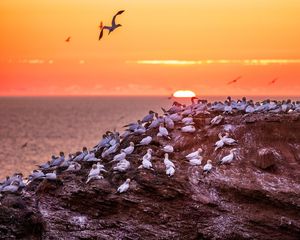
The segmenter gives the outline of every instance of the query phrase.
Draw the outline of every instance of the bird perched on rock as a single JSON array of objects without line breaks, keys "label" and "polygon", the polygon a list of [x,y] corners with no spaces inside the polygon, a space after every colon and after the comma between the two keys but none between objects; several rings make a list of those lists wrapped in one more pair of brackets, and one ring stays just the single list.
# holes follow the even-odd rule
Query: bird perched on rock
[{"label": "bird perched on rock", "polygon": [[167,167],[166,165],[166,174],[170,177],[174,175],[175,173],[175,168],[173,166],[169,166]]},{"label": "bird perched on rock", "polygon": [[183,132],[188,133],[192,133],[196,131],[196,128],[192,125],[188,125],[181,128],[182,133]]},{"label": "bird perched on rock", "polygon": [[139,144],[137,144],[137,146],[148,145],[151,143],[152,139],[152,137],[150,136],[146,136],[148,137],[145,137],[141,140]]},{"label": "bird perched on rock", "polygon": [[4,186],[1,190],[1,192],[7,192],[14,193],[18,191],[19,189],[20,183],[18,181],[14,181],[9,184],[11,185]]},{"label": "bird perched on rock", "polygon": [[221,121],[225,118],[221,115],[219,115],[215,117],[211,120],[210,124],[211,122],[211,125],[217,125],[221,123]]},{"label": "bird perched on rock", "polygon": [[171,153],[175,151],[174,150],[173,146],[169,145],[167,145],[163,147],[163,151],[167,153]]},{"label": "bird perched on rock", "polygon": [[204,173],[209,173],[212,169],[213,165],[212,167],[212,161],[211,160],[207,160],[207,163],[204,165],[203,170]]},{"label": "bird perched on rock", "polygon": [[201,156],[198,157],[200,158],[193,158],[189,160],[189,164],[193,166],[196,166],[201,165],[203,157]]},{"label": "bird perched on rock", "polygon": [[84,158],[88,153],[88,151],[86,147],[83,147],[82,152],[76,156],[73,160],[74,161],[80,161],[84,159]]},{"label": "bird perched on rock", "polygon": [[125,159],[124,159],[119,162],[117,164],[113,169],[113,170],[121,172],[125,172],[128,168],[129,170],[130,164],[130,162]]},{"label": "bird perched on rock", "polygon": [[220,160],[220,164],[228,164],[232,162],[234,160],[235,154],[236,149],[231,149],[230,152],[230,154],[225,156]]},{"label": "bird perched on rock", "polygon": [[[89,173],[88,178],[86,182],[87,183],[92,180],[95,179],[95,180],[99,180],[103,179],[103,176],[101,175],[101,171],[103,168],[99,166],[104,166],[100,164],[93,164],[92,168]],[[105,168],[104,171],[106,171]]]},{"label": "bird perched on rock", "polygon": [[79,171],[81,168],[81,164],[80,164],[76,162],[72,162],[65,171]]},{"label": "bird perched on rock", "polygon": [[114,156],[112,161],[111,162],[117,161],[121,161],[121,160],[125,159],[126,155],[125,151],[124,150],[123,148],[121,151],[122,152]]},{"label": "bird perched on rock", "polygon": [[123,184],[118,187],[117,191],[118,193],[122,193],[126,192],[129,188],[130,185],[129,184],[131,180],[129,178],[127,179],[126,180]]},{"label": "bird perched on rock", "polygon": [[117,28],[123,26],[120,24],[116,24],[115,19],[116,21],[116,17],[124,12],[126,10],[120,10],[122,11],[118,11],[113,17],[111,26],[103,26],[101,29],[99,37],[99,41],[103,36],[103,32],[105,29],[109,31],[108,34],[109,34],[115,30]]},{"label": "bird perched on rock", "polygon": [[161,123],[159,127],[159,133],[158,131],[157,136],[161,137],[165,137],[169,139],[170,139],[169,134],[167,129],[165,128],[163,123]]},{"label": "bird perched on rock", "polygon": [[147,149],[147,153],[143,156],[142,160],[144,160],[151,161],[152,155],[153,150],[151,149]]},{"label": "bird perched on rock", "polygon": [[165,153],[164,163],[166,167],[167,168],[171,167],[170,166],[174,168],[175,168],[175,166],[173,162],[169,159],[169,157],[168,153]]},{"label": "bird perched on rock", "polygon": [[127,155],[132,154],[134,150],[134,143],[132,142],[130,142],[130,144],[127,148],[123,149],[123,152]]},{"label": "bird perched on rock", "polygon": [[197,150],[185,156],[185,158],[189,160],[197,158],[199,158],[201,153],[203,152],[202,148],[198,148]]},{"label": "bird perched on rock", "polygon": [[45,179],[52,180],[56,180],[57,178],[56,170],[55,170],[51,173],[46,173],[45,175]]}]

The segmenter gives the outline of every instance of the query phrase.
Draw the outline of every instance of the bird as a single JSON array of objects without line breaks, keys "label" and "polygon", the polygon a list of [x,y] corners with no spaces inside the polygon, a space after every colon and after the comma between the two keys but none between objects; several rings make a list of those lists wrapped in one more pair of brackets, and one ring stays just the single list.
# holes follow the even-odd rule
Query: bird
[{"label": "bird", "polygon": [[[100,165],[94,164],[93,163],[92,168],[89,173],[88,178],[86,182],[87,183],[93,179],[97,179],[98,180],[103,179],[103,175],[102,177],[100,170],[101,171]],[[101,166],[103,166],[102,164]]]},{"label": "bird", "polygon": [[186,117],[181,120],[184,125],[190,125],[194,124],[192,115],[188,115],[188,117]]},{"label": "bird", "polygon": [[169,177],[173,176],[175,172],[175,168],[173,166],[170,166],[166,167],[166,173]]},{"label": "bird", "polygon": [[100,30],[102,30],[103,26],[103,22],[101,20],[99,27]]},{"label": "bird", "polygon": [[238,77],[232,80],[227,83],[229,85],[235,83],[240,79],[242,78],[242,76],[238,76]]},{"label": "bird", "polygon": [[143,164],[138,167],[139,169],[143,168],[153,170],[152,165],[151,159],[149,159],[143,158],[142,163]]},{"label": "bird", "polygon": [[183,132],[188,133],[192,133],[196,131],[196,128],[192,125],[188,125],[181,128],[182,133]]},{"label": "bird", "polygon": [[193,166],[201,165],[202,159],[203,159],[202,156],[199,156],[199,158],[194,158],[189,160],[189,164]]},{"label": "bird", "polygon": [[174,163],[170,160],[169,161],[169,157],[168,153],[165,153],[164,163],[166,167],[167,168],[171,166],[174,168],[175,168],[175,167]]},{"label": "bird", "polygon": [[169,134],[167,129],[165,128],[163,123],[161,123],[159,127],[159,133],[158,131],[157,136],[169,138],[170,140]]},{"label": "bird", "polygon": [[222,139],[224,143],[224,144],[228,145],[232,145],[237,143],[237,141],[235,139],[231,138],[230,138],[228,133],[225,133],[225,136],[222,137]]},{"label": "bird", "polygon": [[119,162],[117,164],[113,169],[113,170],[121,172],[125,172],[130,166],[130,162],[125,159],[124,159]]},{"label": "bird", "polygon": [[65,38],[65,42],[70,42],[71,38],[70,35],[66,40]]},{"label": "bird", "polygon": [[231,153],[225,156],[220,160],[220,164],[228,164],[232,162],[235,156],[235,154],[234,154],[236,150],[237,149],[231,149],[230,152]]},{"label": "bird", "polygon": [[197,158],[199,158],[201,153],[203,152],[202,148],[198,148],[197,150],[185,156],[185,158],[189,160]]},{"label": "bird", "polygon": [[167,153],[171,153],[175,151],[174,150],[173,146],[169,145],[167,145],[163,147],[163,151]]},{"label": "bird", "polygon": [[56,174],[56,170],[55,170],[51,173],[46,173],[45,175],[45,179],[52,180],[56,180],[57,176]]},{"label": "bird", "polygon": [[207,162],[204,166],[203,168],[203,172],[206,173],[210,172],[212,168],[212,161],[211,160],[207,160]]},{"label": "bird", "polygon": [[137,146],[141,146],[150,144],[152,140],[152,137],[150,136],[146,136],[148,137],[144,137]]},{"label": "bird", "polygon": [[269,82],[269,85],[271,85],[275,83],[278,79],[279,78],[274,78],[273,80]]},{"label": "bird", "polygon": [[65,171],[79,171],[81,169],[81,165],[80,164],[76,162],[72,162]]},{"label": "bird", "polygon": [[126,155],[125,151],[124,150],[123,148],[121,151],[122,152],[114,156],[112,161],[110,162],[113,162],[118,161],[118,162],[124,159],[125,159]]},{"label": "bird", "polygon": [[152,151],[154,150],[150,149],[147,149],[147,153],[143,156],[142,160],[145,160],[150,161],[152,157]]},{"label": "bird", "polygon": [[215,117],[210,121],[211,125],[217,125],[221,123],[221,121],[225,118],[221,115],[219,115]]},{"label": "bird", "polygon": [[99,34],[99,39],[100,41],[103,36],[103,32],[105,28],[106,29],[110,32],[107,33],[109,34],[117,28],[123,26],[120,24],[116,24],[115,21],[116,17],[124,12],[126,10],[120,10],[122,11],[118,11],[114,16],[112,20],[112,25],[110,26],[103,26],[101,29],[100,36]]},{"label": "bird", "polygon": [[129,188],[129,184],[131,180],[129,178],[127,179],[126,180],[123,184],[118,187],[117,192],[120,193],[126,192]]},{"label": "bird", "polygon": [[45,177],[45,174],[40,170],[33,170],[33,172],[29,175],[28,179],[30,180],[28,181],[33,181],[37,179],[41,179]]},{"label": "bird", "polygon": [[9,184],[11,185],[4,186],[1,190],[1,192],[8,192],[13,193],[18,191],[19,189],[19,185],[21,184],[17,181],[14,181]]},{"label": "bird", "polygon": [[127,148],[123,149],[123,152],[127,155],[131,154],[132,152],[133,154],[134,148],[134,143],[132,142],[130,142],[130,144]]}]

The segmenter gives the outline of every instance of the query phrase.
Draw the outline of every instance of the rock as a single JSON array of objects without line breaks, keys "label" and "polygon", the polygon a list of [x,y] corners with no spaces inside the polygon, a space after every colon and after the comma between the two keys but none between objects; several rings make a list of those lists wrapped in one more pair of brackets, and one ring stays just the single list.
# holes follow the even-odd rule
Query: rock
[{"label": "rock", "polygon": [[[112,156],[103,163],[108,172],[104,174],[104,179],[85,184],[92,163],[82,163],[82,169],[75,173],[61,171],[58,175],[58,181],[36,181],[25,187],[21,194],[2,194],[0,201],[0,239],[174,239],[283,239],[288,240],[299,239],[300,233],[300,146],[300,121],[296,121],[295,113],[279,115],[280,121],[265,122],[273,117],[265,114],[253,114],[254,121],[249,125],[240,115],[227,116],[225,123],[212,127],[205,125],[205,121],[196,121],[197,131],[193,134],[182,134],[179,129],[180,125],[176,124],[169,140],[155,137],[156,130],[151,130],[148,134],[154,137],[154,145],[137,147],[134,153],[125,158],[131,163],[131,168],[125,173],[112,173],[113,164],[109,163]],[[236,159],[229,165],[218,165],[217,163],[222,156],[227,155],[232,147],[227,146],[215,152],[213,146],[218,138],[218,133],[223,131],[226,124],[230,124],[230,135],[238,140]],[[161,146],[166,143],[171,144],[178,151],[169,156],[177,167],[173,177],[166,176]],[[199,147],[203,148],[203,161],[201,166],[190,166],[183,156],[195,150]],[[153,149],[152,161],[154,170],[137,169],[148,147]],[[131,179],[129,190],[122,194],[117,194],[116,190],[127,178]],[[202,166],[208,159],[213,160],[213,171],[206,175],[202,174]],[[123,140],[122,147],[128,146],[130,140],[136,143],[143,137],[132,135]],[[272,166],[276,166],[276,171],[268,171]]]},{"label": "rock", "polygon": [[254,162],[256,166],[262,169],[267,169],[276,165],[276,163],[278,163],[283,160],[283,157],[273,148],[262,148],[258,150],[258,156],[256,160]]}]

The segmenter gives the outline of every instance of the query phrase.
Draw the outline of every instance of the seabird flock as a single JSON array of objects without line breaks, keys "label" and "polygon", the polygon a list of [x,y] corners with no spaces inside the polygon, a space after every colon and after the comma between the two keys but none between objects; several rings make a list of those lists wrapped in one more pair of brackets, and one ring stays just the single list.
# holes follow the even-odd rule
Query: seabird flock
[{"label": "seabird flock", "polygon": [[[173,103],[170,109],[166,110],[162,108],[163,112],[162,116],[152,111],[141,120],[125,125],[125,130],[121,135],[116,131],[107,131],[102,137],[98,144],[89,150],[84,146],[81,152],[70,154],[67,159],[62,151],[58,157],[52,156],[50,161],[40,165],[38,169],[33,170],[25,182],[21,173],[16,173],[12,176],[6,178],[0,185],[0,192],[18,192],[31,182],[38,180],[46,179],[45,181],[61,180],[58,173],[66,172],[70,172],[76,174],[81,168],[81,164],[85,162],[89,162],[93,163],[91,169],[86,177],[86,185],[93,181],[105,179],[103,174],[108,172],[117,173],[125,173],[130,169],[134,168],[133,164],[125,158],[132,155],[140,147],[148,146],[146,153],[141,157],[139,157],[140,165],[135,169],[138,171],[156,171],[151,159],[155,152],[151,147],[155,137],[156,142],[162,140],[169,143],[160,146],[160,151],[165,152],[162,160],[165,167],[165,172],[168,177],[172,177],[176,171],[176,165],[169,157],[170,153],[181,154],[171,145],[172,133],[175,129],[180,130],[184,134],[189,134],[192,136],[197,130],[195,126],[194,120],[200,113],[209,116],[214,115],[209,124],[211,128],[221,123],[225,115],[229,115],[237,113],[250,115],[257,113],[277,113],[289,114],[295,112],[300,113],[300,101],[294,102],[290,100],[279,101],[267,99],[261,102],[254,102],[243,97],[242,100],[234,101],[229,97],[223,102],[218,102],[210,103],[206,100],[199,100],[195,102],[196,97],[192,97],[192,104],[186,106],[176,102]],[[195,151],[185,155],[181,155],[182,160],[187,161],[190,166],[201,168],[203,157],[200,155],[204,152],[200,146]],[[238,145],[237,141],[229,136],[228,131],[224,135],[220,132],[218,135],[219,140],[214,143],[215,151],[226,146],[232,147]],[[216,161],[218,164],[230,164],[235,158],[237,148],[232,148],[229,154]],[[214,168],[212,160],[208,159],[202,169],[204,175],[208,174]],[[131,179],[127,178],[125,182],[117,188],[117,193],[122,193],[128,191]],[[127,147],[120,149],[120,146],[123,141],[128,142],[131,136],[135,136],[136,142],[131,141]],[[180,125],[180,128],[175,128],[175,124]],[[189,127],[190,131],[185,130]],[[106,170],[109,166],[110,170]]]}]

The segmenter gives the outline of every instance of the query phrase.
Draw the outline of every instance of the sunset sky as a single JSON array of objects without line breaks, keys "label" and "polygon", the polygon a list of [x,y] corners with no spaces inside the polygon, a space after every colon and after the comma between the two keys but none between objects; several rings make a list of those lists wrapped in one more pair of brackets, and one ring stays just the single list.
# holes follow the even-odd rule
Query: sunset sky
[{"label": "sunset sky", "polygon": [[[300,95],[300,0],[165,0],[129,0],[125,1],[109,0],[0,0],[0,7],[0,95],[27,95],[168,95],[179,89],[193,90],[199,95]],[[108,36],[106,31],[102,40],[98,41],[100,20],[106,25],[110,25],[112,17],[118,10],[125,10],[124,14],[117,16],[117,22],[123,25]],[[239,76],[243,76],[231,85],[227,83]],[[70,42],[64,42],[68,36],[72,36]],[[276,78],[275,84],[269,83]]]}]

